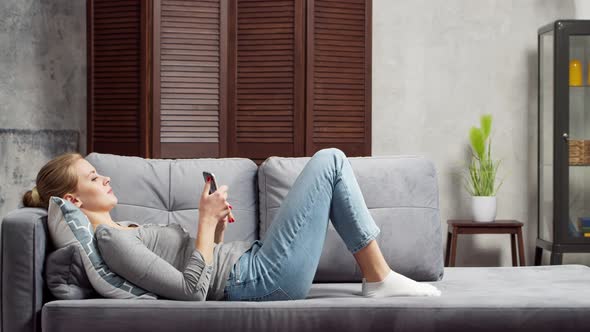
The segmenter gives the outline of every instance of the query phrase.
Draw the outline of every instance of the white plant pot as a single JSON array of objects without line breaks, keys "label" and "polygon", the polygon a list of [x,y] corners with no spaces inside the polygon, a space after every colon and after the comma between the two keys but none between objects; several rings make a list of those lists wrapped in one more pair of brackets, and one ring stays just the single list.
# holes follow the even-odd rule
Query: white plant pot
[{"label": "white plant pot", "polygon": [[574,0],[574,7],[575,12],[574,19],[585,20],[586,20],[590,19],[590,1],[588,0]]},{"label": "white plant pot", "polygon": [[477,222],[490,222],[495,221],[497,204],[496,203],[496,196],[472,196],[472,208],[473,220]]}]

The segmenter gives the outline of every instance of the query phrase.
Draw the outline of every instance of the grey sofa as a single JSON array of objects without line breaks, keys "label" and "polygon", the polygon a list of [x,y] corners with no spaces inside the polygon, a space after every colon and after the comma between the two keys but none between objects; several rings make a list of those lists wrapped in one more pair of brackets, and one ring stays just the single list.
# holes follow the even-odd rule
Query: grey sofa
[{"label": "grey sofa", "polygon": [[[353,257],[330,224],[312,291],[305,300],[267,302],[186,301],[90,298],[78,300],[56,300],[44,282],[45,259],[55,249],[47,232],[47,210],[19,207],[3,218],[1,234],[2,246],[1,265],[1,326],[3,331],[247,331],[373,331],[384,330],[407,331],[562,331],[588,331],[588,322],[582,318],[590,317],[590,268],[582,265],[512,267],[444,267],[437,174],[432,162],[419,156],[348,157],[367,204],[381,231],[377,240],[386,259],[394,270],[416,280],[433,284],[443,292],[441,297],[400,297],[373,299],[360,296],[362,277]],[[92,153],[85,158],[102,174],[109,175],[120,204],[110,213],[114,220],[131,220],[140,223],[179,223],[195,237],[197,229],[199,195],[203,185],[201,171],[206,170],[216,173],[219,183],[229,185],[229,198],[237,222],[228,225],[224,241],[262,239],[293,182],[310,157],[291,158],[271,157],[258,167],[253,161],[243,158],[161,160]]]}]

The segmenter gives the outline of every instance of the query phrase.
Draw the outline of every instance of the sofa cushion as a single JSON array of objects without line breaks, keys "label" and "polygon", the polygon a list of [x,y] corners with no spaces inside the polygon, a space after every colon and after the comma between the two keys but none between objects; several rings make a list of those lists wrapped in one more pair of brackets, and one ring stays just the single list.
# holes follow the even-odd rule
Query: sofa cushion
[{"label": "sofa cushion", "polygon": [[102,258],[97,245],[93,227],[87,217],[80,209],[70,202],[56,196],[52,196],[49,200],[48,216],[47,223],[50,236],[56,248],[62,248],[69,245],[73,245],[77,247],[80,252],[86,273],[90,282],[96,291],[104,297],[124,299],[129,298],[158,298],[155,294],[149,292],[139,287],[128,281],[111,271]]},{"label": "sofa cushion", "polygon": [[128,220],[142,224],[180,224],[195,239],[198,227],[198,207],[204,184],[202,172],[206,170],[215,174],[220,186],[225,184],[229,187],[227,200],[232,206],[236,222],[228,225],[224,238],[225,242],[240,240],[253,242],[258,239],[258,211],[257,164],[246,158],[206,158],[184,159],[149,159],[92,152],[84,158],[95,167],[98,173],[111,177],[111,185],[119,203],[111,211],[112,220]]},{"label": "sofa cushion", "polygon": [[48,302],[42,309],[42,328],[43,332],[106,331],[114,330],[155,331],[194,331],[198,329],[216,331],[385,331],[587,331],[590,312],[590,268],[583,265],[562,265],[511,267],[447,267],[444,280],[428,283],[442,290],[441,297],[403,297],[365,298],[360,295],[361,283],[314,283],[305,300],[258,302],[222,301],[200,302],[153,300],[142,301],[99,299]]},{"label": "sofa cushion", "polygon": [[[381,232],[377,237],[377,241],[386,260],[393,270],[417,281],[436,281],[443,278],[444,266],[438,196],[438,188],[436,172],[432,162],[420,156],[372,156],[370,157],[348,157],[367,206]],[[262,239],[293,183],[311,157],[269,157],[259,167],[258,176],[260,211],[260,238]],[[360,282],[362,275],[353,256],[349,251],[331,223],[330,223],[314,282]]]},{"label": "sofa cushion", "polygon": [[95,297],[98,295],[93,288],[86,274],[79,248],[74,242],[72,244],[65,246],[54,251],[48,255],[45,264],[45,278],[47,287],[57,299],[83,299]]}]

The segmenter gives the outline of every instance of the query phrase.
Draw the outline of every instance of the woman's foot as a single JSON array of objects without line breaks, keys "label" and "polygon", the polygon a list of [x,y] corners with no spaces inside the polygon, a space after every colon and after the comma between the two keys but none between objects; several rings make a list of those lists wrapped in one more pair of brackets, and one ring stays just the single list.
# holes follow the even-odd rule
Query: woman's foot
[{"label": "woman's foot", "polygon": [[386,278],[379,282],[367,282],[363,277],[362,291],[362,295],[366,297],[381,297],[404,296],[440,296],[442,292],[432,285],[417,282],[398,273],[397,273],[390,269],[390,272]]}]

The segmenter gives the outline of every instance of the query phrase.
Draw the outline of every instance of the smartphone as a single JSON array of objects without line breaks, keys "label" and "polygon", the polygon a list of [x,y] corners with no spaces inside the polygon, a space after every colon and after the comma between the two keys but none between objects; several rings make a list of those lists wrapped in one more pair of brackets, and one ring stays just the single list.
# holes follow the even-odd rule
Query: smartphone
[{"label": "smartphone", "polygon": [[205,171],[203,171],[203,177],[205,182],[207,181],[207,177],[210,177],[211,179],[211,184],[209,192],[209,196],[217,190],[217,186],[216,179],[213,173]]}]

